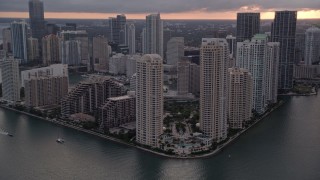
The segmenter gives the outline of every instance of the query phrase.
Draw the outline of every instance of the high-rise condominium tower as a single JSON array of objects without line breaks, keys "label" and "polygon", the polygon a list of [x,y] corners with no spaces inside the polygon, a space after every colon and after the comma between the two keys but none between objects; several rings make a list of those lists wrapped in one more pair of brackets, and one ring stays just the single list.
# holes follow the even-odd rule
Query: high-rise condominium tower
[{"label": "high-rise condominium tower", "polygon": [[26,22],[22,21],[20,22],[15,22],[11,23],[11,34],[12,40],[13,54],[14,58],[15,58],[19,59],[21,63],[27,63],[28,59],[27,53],[27,26]]},{"label": "high-rise condominium tower", "polygon": [[237,32],[236,34],[237,42],[242,42],[245,40],[250,40],[254,35],[259,33],[260,31],[260,13],[238,13],[237,16]]},{"label": "high-rise condominium tower", "polygon": [[129,54],[135,54],[136,52],[136,44],[135,29],[135,25],[132,23],[127,23],[126,26],[125,33],[126,31],[126,36],[125,40],[126,40],[125,44],[128,46],[129,50]]},{"label": "high-rise condominium tower", "polygon": [[279,84],[278,88],[285,90],[291,89],[293,86],[293,67],[295,56],[294,52],[295,48],[296,23],[297,21],[297,11],[276,11],[274,21],[272,25],[271,34],[271,42],[280,42],[280,50],[279,73]]},{"label": "high-rise condominium tower", "polygon": [[40,42],[43,36],[44,38],[45,32],[45,26],[44,15],[44,11],[43,2],[40,0],[29,0],[29,14],[32,37],[37,38]]},{"label": "high-rise condominium tower", "polygon": [[136,140],[138,143],[150,146],[157,146],[159,137],[163,132],[163,73],[163,60],[159,55],[155,54],[145,54],[141,59],[137,60],[136,69],[136,133]]},{"label": "high-rise condominium tower", "polygon": [[163,23],[160,17],[160,14],[151,14],[147,16],[146,17],[146,42],[145,46],[146,50],[146,54],[159,54],[162,58],[163,56]]},{"label": "high-rise condominium tower", "polygon": [[304,61],[306,65],[310,65],[315,64],[320,62],[320,29],[316,27],[313,26],[313,27],[307,29],[305,35],[305,56]]},{"label": "high-rise condominium tower", "polygon": [[219,142],[227,138],[227,123],[228,101],[228,88],[227,84],[228,74],[228,66],[229,50],[227,41],[225,39],[211,38],[203,38],[201,47],[200,52],[200,128],[206,136],[213,138],[215,141]]},{"label": "high-rise condominium tower", "polygon": [[20,85],[19,66],[19,61],[15,59],[7,59],[5,58],[4,60],[0,62],[1,71],[2,79],[2,89],[3,99],[8,101],[17,102],[15,101],[20,101]]},{"label": "high-rise condominium tower", "polygon": [[244,128],[245,123],[250,120],[252,113],[252,99],[253,91],[252,87],[253,81],[251,73],[248,70],[240,68],[235,67],[233,68],[229,68],[229,92],[228,90],[229,95],[228,116],[228,120],[229,128],[236,129],[240,129]]},{"label": "high-rise condominium tower", "polygon": [[59,52],[59,40],[57,36],[53,34],[51,34],[42,38],[42,49],[43,63],[44,65],[48,65],[56,63],[60,63],[61,62]]},{"label": "high-rise condominium tower", "polygon": [[119,15],[116,16],[118,17],[110,17],[109,19],[110,35],[111,41],[115,42],[117,44],[125,44],[125,34],[126,16],[123,14]]},{"label": "high-rise condominium tower", "polygon": [[261,114],[265,112],[267,106],[272,100],[272,103],[276,102],[277,92],[277,84],[279,53],[279,43],[273,43],[275,42],[268,43],[268,38],[266,34],[258,34],[253,37],[251,41],[246,40],[246,41],[237,43],[237,55],[236,66],[242,68],[247,69],[252,74],[253,80],[253,107],[257,112]]}]

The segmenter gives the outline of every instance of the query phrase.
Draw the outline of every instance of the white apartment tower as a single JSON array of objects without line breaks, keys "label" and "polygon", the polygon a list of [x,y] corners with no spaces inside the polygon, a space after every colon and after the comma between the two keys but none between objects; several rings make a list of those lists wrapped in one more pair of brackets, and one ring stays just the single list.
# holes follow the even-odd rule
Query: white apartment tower
[{"label": "white apartment tower", "polygon": [[228,110],[228,122],[229,128],[236,129],[243,129],[246,122],[250,120],[252,113],[252,99],[253,91],[252,87],[253,81],[251,73],[248,70],[240,68],[235,67],[233,68],[229,68],[229,91],[228,95],[229,99]]},{"label": "white apartment tower", "polygon": [[305,35],[305,60],[304,58],[305,65],[311,65],[320,62],[320,29],[314,26],[312,27],[307,29]]},{"label": "white apartment tower", "polygon": [[253,109],[255,109],[257,113],[261,114],[265,112],[267,106],[270,101],[276,102],[277,90],[278,76],[279,52],[279,43],[268,43],[268,38],[266,34],[258,34],[253,37],[251,41],[247,40],[243,42],[237,42],[237,55],[236,66],[242,68],[249,70],[253,77]]},{"label": "white apartment tower", "polygon": [[219,142],[227,138],[227,124],[228,102],[228,85],[227,87],[228,79],[228,70],[229,50],[227,41],[225,39],[215,38],[203,38],[201,47],[200,52],[200,129],[205,133],[203,134],[213,139],[214,141]]},{"label": "white apartment tower", "polygon": [[19,68],[19,60],[13,59],[4,59],[4,60],[0,62],[1,71],[2,81],[2,89],[3,99],[8,101],[17,102],[15,101],[20,101],[20,87]]},{"label": "white apartment tower", "polygon": [[135,25],[132,23],[127,23],[125,27],[126,36],[125,38],[125,42],[129,49],[129,54],[135,54],[136,52],[136,43],[135,38],[136,40],[135,35]]},{"label": "white apartment tower", "polygon": [[159,54],[162,58],[163,56],[163,23],[160,17],[160,14],[151,14],[147,16],[146,17],[146,42],[145,46],[146,50],[146,54]]},{"label": "white apartment tower", "polygon": [[154,147],[157,146],[159,137],[163,132],[163,68],[163,60],[159,55],[155,54],[147,54],[137,61],[136,68],[137,73],[136,74],[136,140],[138,143]]}]

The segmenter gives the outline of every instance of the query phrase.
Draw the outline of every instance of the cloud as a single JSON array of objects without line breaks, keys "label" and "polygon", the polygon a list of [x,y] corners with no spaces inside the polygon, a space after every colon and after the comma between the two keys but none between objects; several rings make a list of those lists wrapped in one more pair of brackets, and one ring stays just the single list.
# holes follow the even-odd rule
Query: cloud
[{"label": "cloud", "polygon": [[[320,5],[319,0],[43,0],[46,12],[86,12],[109,13],[150,13],[154,12],[173,13],[181,12],[200,11],[214,12],[231,11],[270,11],[286,9],[289,10],[294,10],[311,9],[320,10]],[[0,12],[24,12],[28,11],[28,0],[0,0]]]}]

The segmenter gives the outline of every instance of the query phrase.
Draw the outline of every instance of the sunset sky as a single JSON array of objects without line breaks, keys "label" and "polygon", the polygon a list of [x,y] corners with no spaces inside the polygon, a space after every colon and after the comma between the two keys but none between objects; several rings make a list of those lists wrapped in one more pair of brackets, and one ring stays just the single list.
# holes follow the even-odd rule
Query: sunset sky
[{"label": "sunset sky", "polygon": [[[144,19],[146,14],[160,12],[163,19],[236,19],[236,12],[261,12],[261,19],[273,19],[275,10],[299,10],[298,17],[300,19],[311,19],[320,18],[320,4],[319,0],[234,0],[44,0],[45,16],[47,18],[59,18],[82,19],[105,19],[108,17],[121,13],[126,14],[128,19]],[[28,18],[28,0],[0,0],[0,18]]]}]

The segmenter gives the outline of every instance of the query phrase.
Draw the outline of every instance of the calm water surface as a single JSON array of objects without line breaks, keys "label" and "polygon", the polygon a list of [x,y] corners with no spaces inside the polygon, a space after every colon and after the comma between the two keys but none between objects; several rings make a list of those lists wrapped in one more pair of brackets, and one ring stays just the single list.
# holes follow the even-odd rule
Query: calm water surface
[{"label": "calm water surface", "polygon": [[[206,159],[186,160],[179,160],[164,158],[129,147],[104,140],[100,138],[56,125],[0,108],[0,127],[14,134],[13,138],[0,134],[0,179],[39,179],[43,180],[48,179],[125,179],[145,179],[149,180],[158,179],[186,179],[235,180],[254,180],[258,179],[267,180],[281,179],[300,180],[320,180],[320,95],[311,97],[298,97],[288,98],[285,104],[223,151],[217,155]],[[59,144],[55,141],[59,134],[66,139],[66,144]]]}]

